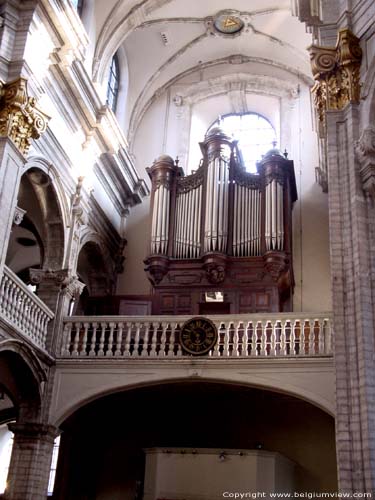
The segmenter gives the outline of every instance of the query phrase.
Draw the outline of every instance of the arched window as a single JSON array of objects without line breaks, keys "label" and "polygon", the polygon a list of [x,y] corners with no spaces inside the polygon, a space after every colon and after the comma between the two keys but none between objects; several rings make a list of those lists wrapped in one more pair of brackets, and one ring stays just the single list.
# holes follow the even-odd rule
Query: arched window
[{"label": "arched window", "polygon": [[71,1],[79,16],[81,17],[83,8],[83,0],[71,0]]},{"label": "arched window", "polygon": [[119,68],[119,64],[117,55],[115,54],[111,61],[109,72],[107,90],[107,103],[114,112],[116,111],[117,100],[118,96],[119,84],[120,75]]},{"label": "arched window", "polygon": [[276,139],[276,133],[274,128],[268,120],[262,116],[256,113],[248,113],[244,114],[231,114],[220,117],[213,123],[209,129],[219,125],[225,132],[229,136],[239,141],[239,147],[241,151],[246,169],[251,172],[256,172],[256,164],[267,151],[273,147],[273,143]]}]

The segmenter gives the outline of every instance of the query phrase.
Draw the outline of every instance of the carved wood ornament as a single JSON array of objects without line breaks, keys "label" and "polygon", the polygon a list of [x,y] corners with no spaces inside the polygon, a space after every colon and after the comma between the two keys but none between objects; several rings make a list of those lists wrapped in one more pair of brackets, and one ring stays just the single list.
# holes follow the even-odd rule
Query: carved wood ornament
[{"label": "carved wood ornament", "polygon": [[26,156],[28,152],[33,138],[37,140],[46,129],[50,118],[38,108],[34,97],[29,97],[27,89],[27,80],[22,77],[14,81],[1,86],[0,101],[0,136],[10,138],[22,154]]},{"label": "carved wood ornament", "polygon": [[333,110],[341,110],[349,103],[358,103],[360,98],[360,68],[362,57],[362,50],[359,44],[359,40],[347,27],[339,30],[336,47],[325,47],[314,45],[309,47],[312,71],[315,83],[312,89],[314,102],[319,122],[319,131],[320,137],[324,137],[326,132],[326,111]]},{"label": "carved wood ornament", "polygon": [[[185,178],[181,168],[168,156],[161,156],[148,171],[152,181],[152,192],[151,203],[152,211],[150,253],[145,262],[148,276],[153,286],[153,314],[185,314],[273,312],[290,310],[294,283],[292,263],[292,205],[297,198],[293,162],[276,149],[271,149],[258,164],[256,174],[247,172],[242,163],[236,141],[232,140],[217,126],[208,132],[201,146],[203,158],[196,172]],[[223,303],[210,302],[207,298],[221,291]]]}]

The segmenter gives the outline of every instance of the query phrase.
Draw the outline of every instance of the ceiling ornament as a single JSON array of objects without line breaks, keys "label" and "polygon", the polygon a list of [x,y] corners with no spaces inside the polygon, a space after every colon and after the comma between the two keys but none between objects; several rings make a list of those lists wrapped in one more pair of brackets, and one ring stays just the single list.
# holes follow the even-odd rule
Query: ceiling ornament
[{"label": "ceiling ornament", "polygon": [[27,90],[27,79],[21,77],[12,82],[2,85],[0,97],[0,136],[10,138],[22,154],[27,155],[33,139],[38,139],[42,133],[46,130],[48,122],[50,118],[37,107],[36,99],[33,97],[29,97]]},{"label": "ceiling ornament", "polygon": [[245,16],[239,12],[234,10],[227,10],[218,12],[215,16],[207,18],[205,23],[208,31],[211,35],[219,35],[223,36],[228,37],[238,36],[244,29],[247,25],[247,16]]},{"label": "ceiling ornament", "polygon": [[319,122],[319,127],[320,137],[324,137],[326,130],[326,111],[336,110],[341,110],[349,103],[358,103],[360,98],[360,68],[362,57],[362,50],[359,44],[359,40],[347,27],[339,30],[336,47],[325,47],[313,45],[308,48],[310,55],[312,72],[315,82],[312,91],[315,106]]}]

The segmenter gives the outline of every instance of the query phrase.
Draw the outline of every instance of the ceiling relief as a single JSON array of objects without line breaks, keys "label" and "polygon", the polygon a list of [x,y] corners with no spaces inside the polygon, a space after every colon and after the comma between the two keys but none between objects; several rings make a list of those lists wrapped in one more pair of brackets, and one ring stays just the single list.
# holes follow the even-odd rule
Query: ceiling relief
[{"label": "ceiling relief", "polygon": [[218,13],[214,18],[207,21],[208,27],[212,27],[212,32],[220,35],[229,36],[234,36],[239,35],[245,26],[245,21],[241,17],[239,13],[235,11],[224,11]]}]

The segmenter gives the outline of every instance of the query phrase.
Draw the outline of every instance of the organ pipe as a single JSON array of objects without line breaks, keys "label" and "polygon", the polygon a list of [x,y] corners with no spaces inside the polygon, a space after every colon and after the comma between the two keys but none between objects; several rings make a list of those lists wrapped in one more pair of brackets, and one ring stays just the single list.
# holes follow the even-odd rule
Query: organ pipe
[{"label": "organ pipe", "polygon": [[294,174],[292,162],[275,150],[271,150],[258,165],[258,174],[247,173],[236,155],[231,154],[234,143],[220,130],[214,128],[201,145],[204,157],[199,169],[192,175],[184,177],[178,167],[169,156],[160,157],[149,171],[153,182],[152,203],[151,254],[168,256],[180,259],[196,259],[207,253],[231,254],[235,257],[258,257],[264,252],[277,252],[290,251],[291,217],[291,204],[286,196],[296,199]]}]

